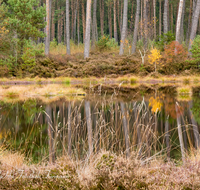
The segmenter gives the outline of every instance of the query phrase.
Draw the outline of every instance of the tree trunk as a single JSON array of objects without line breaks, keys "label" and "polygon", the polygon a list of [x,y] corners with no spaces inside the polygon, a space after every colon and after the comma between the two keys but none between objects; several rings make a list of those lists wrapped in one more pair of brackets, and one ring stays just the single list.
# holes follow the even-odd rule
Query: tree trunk
[{"label": "tree trunk", "polygon": [[133,12],[134,10],[133,9],[134,5],[134,1],[132,1],[131,12],[131,17],[130,26],[130,30],[132,33],[133,25],[133,18],[134,20],[133,16]]},{"label": "tree trunk", "polygon": [[173,34],[173,27],[174,23],[173,18],[173,4],[171,2],[171,31]]},{"label": "tree trunk", "polygon": [[154,24],[154,39],[156,39],[156,0],[153,0],[153,10],[154,14],[153,18]]},{"label": "tree trunk", "polygon": [[177,121],[178,129],[178,133],[180,145],[182,157],[183,162],[185,162],[185,154],[184,145],[182,133],[181,122],[180,115],[180,111],[176,102],[175,108],[177,116]]},{"label": "tree trunk", "polygon": [[159,36],[161,36],[162,28],[162,23],[161,19],[162,19],[161,6],[161,0],[159,0]]},{"label": "tree trunk", "polygon": [[148,41],[148,25],[147,10],[147,0],[144,0],[144,14],[143,12],[144,16],[143,14],[144,22],[144,48],[147,49]]},{"label": "tree trunk", "polygon": [[200,0],[197,0],[196,7],[195,5],[196,9],[195,7],[194,17],[192,21],[191,31],[189,43],[189,47],[188,50],[192,49],[191,48],[192,43],[196,35],[196,34],[198,23],[200,8]]},{"label": "tree trunk", "polygon": [[109,31],[110,39],[112,39],[112,12],[111,9],[112,11],[111,6],[112,6],[111,1],[108,6],[108,19]]},{"label": "tree trunk", "polygon": [[72,129],[71,128],[71,104],[69,101],[68,108],[68,154],[71,158],[71,146],[72,148],[71,138],[72,134],[71,133]]},{"label": "tree trunk", "polygon": [[190,7],[189,12],[188,23],[188,27],[186,37],[186,43],[188,46],[190,32],[191,28],[191,24],[192,12],[192,0],[190,0]]},{"label": "tree trunk", "polygon": [[61,19],[61,14],[60,9],[60,5],[58,5],[58,19],[57,30],[57,34],[58,44],[61,43],[61,21],[60,23]]},{"label": "tree trunk", "polygon": [[[89,152],[89,157],[91,157],[93,153],[93,146],[92,137],[93,139],[92,134],[92,125],[91,116],[90,103],[89,101],[85,101],[85,106],[86,120],[87,124],[88,136]],[[86,23],[86,27],[87,29],[87,25]]]},{"label": "tree trunk", "polygon": [[86,25],[85,16],[85,11],[84,4],[84,0],[82,0],[81,4],[82,8],[82,19],[83,33],[83,43],[85,43],[85,30],[86,26],[84,25]]},{"label": "tree trunk", "polygon": [[69,56],[70,54],[70,30],[69,15],[69,0],[66,0],[66,48],[67,50],[66,52]]},{"label": "tree trunk", "polygon": [[50,44],[50,30],[51,14],[50,15],[51,10],[50,12],[51,8],[50,10],[51,4],[51,0],[46,0],[46,20],[47,24],[45,30],[46,34],[45,41],[45,55],[48,55],[49,54]]},{"label": "tree trunk", "polygon": [[117,25],[116,12],[116,0],[114,0],[114,37],[116,42],[118,42],[118,38],[117,29]]},{"label": "tree trunk", "polygon": [[132,54],[135,53],[136,49],[137,39],[138,31],[139,21],[140,7],[140,0],[137,0],[137,7],[135,19],[134,35],[133,38],[132,50]]},{"label": "tree trunk", "polygon": [[123,55],[124,51],[124,47],[126,35],[127,23],[127,14],[128,4],[128,0],[124,0],[124,4],[123,19],[123,24],[121,36],[120,46],[120,50],[119,55]]},{"label": "tree trunk", "polygon": [[181,21],[180,32],[180,42],[184,41],[184,23],[185,9],[185,0],[183,0],[183,8]]},{"label": "tree trunk", "polygon": [[168,13],[167,15],[168,11],[168,7],[167,9],[168,5],[168,0],[165,0],[164,3],[164,8],[163,21],[164,29],[164,33],[167,33],[168,31]]},{"label": "tree trunk", "polygon": [[91,17],[91,0],[87,0],[87,7],[86,22],[86,34],[85,38],[84,53],[84,58],[85,58],[89,57],[90,43],[90,33]]},{"label": "tree trunk", "polygon": [[78,3],[76,0],[75,4],[75,8],[74,17],[73,32],[73,40],[75,44],[76,38],[76,27],[77,13],[77,9]]},{"label": "tree trunk", "polygon": [[128,123],[125,111],[125,106],[123,102],[120,102],[122,117],[122,122],[124,131],[125,139],[126,152],[126,156],[129,157],[130,155],[130,150],[129,139],[128,124]]},{"label": "tree trunk", "polygon": [[96,36],[96,12],[97,4],[97,0],[94,0],[93,3],[93,16],[92,31],[92,48],[94,49],[95,48]]},{"label": "tree trunk", "polygon": [[117,0],[117,16],[118,24],[120,33],[121,35],[121,28],[120,25],[121,27],[120,18],[120,10],[119,1],[121,0]]},{"label": "tree trunk", "polygon": [[79,45],[80,41],[80,13],[79,10],[80,12],[79,7],[79,0],[77,0],[77,30],[78,42]]},{"label": "tree trunk", "polygon": [[176,33],[176,41],[179,42],[180,42],[180,30],[181,22],[183,7],[183,0],[180,0],[179,5],[178,14],[177,18]]},{"label": "tree trunk", "polygon": [[55,25],[54,21],[55,9],[55,1],[51,2],[53,3],[52,7],[52,11],[51,24],[51,41],[53,41],[55,37]]}]

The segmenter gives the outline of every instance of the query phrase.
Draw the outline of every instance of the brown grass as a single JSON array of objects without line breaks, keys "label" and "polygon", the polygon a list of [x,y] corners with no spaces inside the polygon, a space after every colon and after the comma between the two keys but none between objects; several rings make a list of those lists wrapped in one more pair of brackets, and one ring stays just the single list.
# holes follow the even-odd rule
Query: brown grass
[{"label": "brown grass", "polygon": [[[127,158],[123,155],[116,155],[110,152],[103,151],[93,156],[89,162],[89,160],[81,161],[73,161],[67,156],[63,156],[56,160],[56,162],[52,165],[46,163],[42,163],[38,165],[26,164],[22,156],[16,153],[13,154],[7,153],[0,157],[1,161],[2,178],[1,181],[0,188],[13,189],[11,188],[23,189],[29,187],[33,187],[33,189],[109,189],[150,189],[154,190],[159,189],[200,189],[200,178],[199,174],[200,170],[200,154],[198,153],[195,155],[187,157],[187,161],[185,165],[179,164],[177,165],[174,161],[165,162],[162,157],[157,157],[147,162],[143,159],[139,159],[136,153],[132,152],[131,156]],[[7,172],[9,168],[6,166],[12,167],[12,178],[10,178]]]}]

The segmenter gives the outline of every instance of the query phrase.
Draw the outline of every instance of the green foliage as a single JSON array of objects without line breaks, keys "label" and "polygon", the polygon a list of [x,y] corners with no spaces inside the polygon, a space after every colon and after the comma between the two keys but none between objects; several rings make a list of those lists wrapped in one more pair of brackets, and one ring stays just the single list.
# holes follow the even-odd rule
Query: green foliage
[{"label": "green foliage", "polygon": [[194,116],[195,121],[199,124],[200,124],[200,99],[198,97],[194,97],[193,100],[193,105],[192,109],[191,109]]},{"label": "green foliage", "polygon": [[96,42],[96,46],[97,50],[101,51],[100,52],[112,49],[112,48],[116,48],[118,45],[115,40],[116,39],[110,39],[108,34],[107,36],[103,35],[103,36],[101,36],[99,40]]},{"label": "green foliage", "polygon": [[157,48],[158,48],[162,51],[164,51],[164,46],[169,44],[173,41],[175,40],[175,36],[170,30],[169,32],[162,34],[164,35],[158,36],[158,41],[156,42]]},{"label": "green foliage", "polygon": [[199,49],[200,45],[200,35],[197,35],[192,44],[191,50],[190,50],[192,54],[192,57],[196,59],[200,60],[200,47]]},{"label": "green foliage", "polygon": [[35,59],[37,55],[41,55],[43,53],[43,49],[40,48],[35,45],[29,40],[28,40],[24,42],[26,43],[25,44],[23,49],[23,53],[21,57],[24,63],[21,65],[22,69],[28,69],[30,71],[32,70],[35,64],[36,60],[37,59]]}]

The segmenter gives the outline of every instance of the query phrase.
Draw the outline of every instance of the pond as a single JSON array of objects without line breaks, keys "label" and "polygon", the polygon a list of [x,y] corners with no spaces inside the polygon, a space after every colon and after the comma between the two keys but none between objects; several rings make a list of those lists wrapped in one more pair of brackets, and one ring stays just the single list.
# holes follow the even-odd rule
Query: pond
[{"label": "pond", "polygon": [[[108,150],[118,154],[124,154],[128,157],[133,150],[142,158],[160,154],[167,159],[181,159],[185,152],[197,149],[200,145],[199,133],[200,121],[200,102],[199,87],[192,87],[192,94],[177,95],[177,87],[173,85],[157,86],[159,85],[146,86],[144,84],[135,86],[105,85],[91,85],[85,88],[86,93],[80,93],[72,96],[66,95],[57,95],[49,93],[48,96],[31,96],[27,95],[24,99],[11,93],[9,97],[3,95],[3,91],[12,88],[12,86],[7,86],[2,88],[0,100],[0,138],[1,146],[16,151],[20,151],[30,158],[35,162],[46,160],[52,163],[61,155],[67,154],[75,159],[86,159],[102,150]],[[73,86],[73,88],[79,88],[81,84]],[[55,86],[50,86],[49,89],[55,89]],[[72,88],[71,85],[66,88]]]}]

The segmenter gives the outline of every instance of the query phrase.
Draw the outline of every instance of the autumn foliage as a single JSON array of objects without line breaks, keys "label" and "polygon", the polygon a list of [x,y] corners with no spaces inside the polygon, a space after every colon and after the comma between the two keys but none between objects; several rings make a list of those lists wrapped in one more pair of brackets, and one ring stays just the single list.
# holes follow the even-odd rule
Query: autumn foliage
[{"label": "autumn foliage", "polygon": [[172,42],[164,48],[164,53],[163,58],[164,58],[166,63],[177,62],[184,61],[187,57],[188,52],[184,49],[183,45],[179,44],[179,42],[175,41]]},{"label": "autumn foliage", "polygon": [[151,50],[151,53],[148,57],[150,65],[151,64],[155,64],[155,73],[156,71],[156,64],[158,64],[158,62],[162,56],[161,55],[159,50],[155,48]]}]

